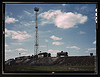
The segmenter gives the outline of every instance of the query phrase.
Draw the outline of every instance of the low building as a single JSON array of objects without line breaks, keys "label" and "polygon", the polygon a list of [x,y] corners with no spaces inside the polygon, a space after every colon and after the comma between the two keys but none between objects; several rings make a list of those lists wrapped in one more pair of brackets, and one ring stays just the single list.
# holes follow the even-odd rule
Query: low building
[{"label": "low building", "polygon": [[62,51],[57,53],[57,57],[61,57],[62,56],[67,57],[68,56],[68,52],[64,52]]},{"label": "low building", "polygon": [[51,53],[43,52],[44,53],[40,53],[39,52],[38,57],[42,58],[40,57],[51,57]]}]

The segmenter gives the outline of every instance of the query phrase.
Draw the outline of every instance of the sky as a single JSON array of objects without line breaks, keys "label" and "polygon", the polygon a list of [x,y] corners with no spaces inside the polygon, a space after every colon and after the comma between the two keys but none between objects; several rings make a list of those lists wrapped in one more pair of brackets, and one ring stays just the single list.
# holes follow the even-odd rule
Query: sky
[{"label": "sky", "polygon": [[[34,8],[37,7],[39,8],[38,15],[38,32],[39,50],[39,51],[44,52],[51,53],[52,58],[53,57],[56,57],[57,53],[62,51],[64,52],[68,52],[68,56],[87,56],[91,54],[89,53],[94,53],[92,54],[96,55],[96,25],[94,16],[95,14],[96,4],[6,4],[5,9],[5,60],[6,60],[20,56],[29,56],[34,55],[35,35],[35,13]],[[21,53],[21,55],[18,54]]]}]

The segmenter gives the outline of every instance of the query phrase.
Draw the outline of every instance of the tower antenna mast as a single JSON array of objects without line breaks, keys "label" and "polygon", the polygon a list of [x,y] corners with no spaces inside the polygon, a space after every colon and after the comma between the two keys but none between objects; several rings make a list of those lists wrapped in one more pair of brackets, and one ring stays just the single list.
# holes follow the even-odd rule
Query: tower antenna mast
[{"label": "tower antenna mast", "polygon": [[39,44],[38,41],[38,30],[37,17],[37,13],[39,10],[39,8],[35,7],[34,10],[36,12],[36,16],[35,23],[36,21],[35,30],[35,40],[34,51],[34,55],[37,55],[39,50],[38,49]]}]

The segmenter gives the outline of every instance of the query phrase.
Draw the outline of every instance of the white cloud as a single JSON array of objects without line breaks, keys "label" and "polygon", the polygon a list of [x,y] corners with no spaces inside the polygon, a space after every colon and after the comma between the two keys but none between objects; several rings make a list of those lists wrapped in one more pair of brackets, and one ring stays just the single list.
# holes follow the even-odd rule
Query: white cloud
[{"label": "white cloud", "polygon": [[12,50],[8,49],[9,50],[5,50],[5,52],[12,52]]},{"label": "white cloud", "polygon": [[21,53],[21,55],[26,55],[26,52],[22,52],[24,53]]},{"label": "white cloud", "polygon": [[92,9],[88,8],[86,5],[81,7],[76,7],[75,9],[82,12],[88,12]]},{"label": "white cloud", "polygon": [[96,44],[96,41],[94,41],[93,44]]},{"label": "white cloud", "polygon": [[24,56],[32,56],[34,54],[32,53],[28,53],[30,54],[25,53],[27,54],[24,54]]},{"label": "white cloud", "polygon": [[45,45],[41,45],[40,47],[47,47]]},{"label": "white cloud", "polygon": [[50,50],[47,51],[52,52],[59,52],[59,50],[48,49]]},{"label": "white cloud", "polygon": [[12,17],[7,16],[5,22],[8,23],[8,24],[17,22],[18,20]]},{"label": "white cloud", "polygon": [[22,16],[17,16],[21,19],[24,17]]},{"label": "white cloud", "polygon": [[[91,7],[88,7],[87,4],[82,6],[79,7],[79,6],[75,8],[77,12],[78,11],[82,13],[82,11],[85,15],[86,14],[93,11],[94,9],[94,11],[96,10]],[[94,18],[94,17],[93,16],[93,18]]]},{"label": "white cloud", "polygon": [[31,20],[33,21],[20,21],[20,25],[25,26],[26,27],[35,25],[35,21]]},{"label": "white cloud", "polygon": [[60,42],[52,42],[53,45],[62,45],[64,43]]},{"label": "white cloud", "polygon": [[65,47],[68,48],[80,50],[80,48],[76,46],[71,46],[69,47]]},{"label": "white cloud", "polygon": [[6,45],[5,43],[5,47],[8,47],[7,43]]},{"label": "white cloud", "polygon": [[21,22],[20,21],[21,25],[27,26],[29,26],[31,25],[27,22]]},{"label": "white cloud", "polygon": [[82,14],[75,13],[75,14],[71,12],[67,12],[69,13],[63,13],[59,15],[55,18],[55,25],[59,28],[67,29],[70,28],[74,27],[75,25],[82,24],[85,22],[86,22],[87,18],[87,16],[82,16]]},{"label": "white cloud", "polygon": [[39,17],[43,19],[41,19],[41,24],[39,25],[51,24],[55,23],[54,22],[55,17],[62,12],[59,10],[49,10],[49,11],[39,14]]},{"label": "white cloud", "polygon": [[49,54],[50,52],[53,57],[57,55],[57,52],[61,52],[58,50],[49,49],[48,52]]},{"label": "white cloud", "polygon": [[52,18],[56,15],[61,14],[61,11],[59,10],[50,10],[47,12],[42,13],[38,16],[46,19],[48,19]]},{"label": "white cloud", "polygon": [[50,38],[54,40],[62,40],[62,38],[57,37],[53,35],[50,37]]},{"label": "white cloud", "polygon": [[23,40],[31,37],[33,36],[29,35],[26,31],[20,32],[22,31],[17,31],[9,30],[5,29],[5,34],[6,32],[5,36],[8,37],[10,37],[10,35],[12,39],[13,39]]},{"label": "white cloud", "polygon": [[17,43],[19,42],[15,43],[10,43],[13,45],[22,45],[22,43]]},{"label": "white cloud", "polygon": [[67,4],[62,4],[62,6],[65,6]]},{"label": "white cloud", "polygon": [[87,32],[80,31],[80,34],[85,34]]},{"label": "white cloud", "polygon": [[24,10],[24,13],[30,16],[34,16],[34,12],[33,14],[28,11]]},{"label": "white cloud", "polygon": [[79,9],[82,11],[83,11],[89,8],[86,6],[84,6]]},{"label": "white cloud", "polygon": [[95,31],[96,33],[96,28]]},{"label": "white cloud", "polygon": [[48,30],[47,32],[51,33],[53,31]]},{"label": "white cloud", "polygon": [[87,21],[87,16],[84,16],[81,14],[69,12],[61,12],[61,10],[50,10],[46,12],[40,14],[40,15],[38,16],[42,18],[41,23],[43,25],[47,24],[51,24],[52,23],[56,25],[54,26],[57,26],[59,28],[66,29],[74,27],[79,24],[82,24]]},{"label": "white cloud", "polygon": [[95,51],[97,49],[95,48],[88,48],[88,51]]},{"label": "white cloud", "polygon": [[96,51],[96,48],[88,48],[88,50],[84,52],[89,53],[91,51]]},{"label": "white cloud", "polygon": [[15,50],[19,51],[29,51],[27,49],[19,48]]},{"label": "white cloud", "polygon": [[54,22],[52,20],[48,20],[42,19],[40,24],[38,25],[44,26],[46,24],[52,24]]},{"label": "white cloud", "polygon": [[22,51],[21,56],[32,56],[34,54],[30,53],[23,52]]}]

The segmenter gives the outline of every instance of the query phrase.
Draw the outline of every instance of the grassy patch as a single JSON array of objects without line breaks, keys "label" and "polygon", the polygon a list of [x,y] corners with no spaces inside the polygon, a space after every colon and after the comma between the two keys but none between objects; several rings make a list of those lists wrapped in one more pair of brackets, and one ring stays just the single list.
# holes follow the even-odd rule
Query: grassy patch
[{"label": "grassy patch", "polygon": [[68,66],[60,65],[46,66],[30,66],[26,65],[28,66],[22,65],[15,65],[11,66],[5,66],[5,71],[94,71],[94,66]]}]

